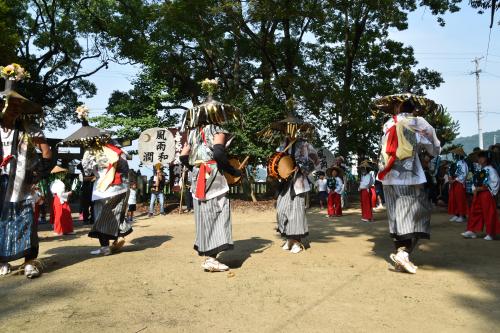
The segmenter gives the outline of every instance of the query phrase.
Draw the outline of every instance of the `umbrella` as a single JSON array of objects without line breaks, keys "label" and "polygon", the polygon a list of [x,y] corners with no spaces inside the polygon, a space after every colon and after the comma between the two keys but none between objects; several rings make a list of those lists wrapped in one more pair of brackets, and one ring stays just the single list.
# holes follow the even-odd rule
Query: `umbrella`
[{"label": "umbrella", "polygon": [[68,169],[63,168],[58,165],[57,165],[51,170],[51,174],[54,174],[64,172],[68,172]]},{"label": "umbrella", "polygon": [[2,113],[9,112],[14,112],[20,114],[42,114],[42,110],[41,106],[29,100],[13,90],[5,91],[0,93],[2,97],[0,100],[0,110],[2,110]]},{"label": "umbrella", "polygon": [[87,125],[84,124],[82,127],[66,138],[61,142],[70,145],[78,145],[92,142],[93,141],[99,141],[100,139],[107,140],[111,136],[111,132]]},{"label": "umbrella", "polygon": [[418,113],[423,114],[443,112],[444,110],[443,106],[423,96],[416,95],[409,93],[400,94],[390,95],[379,98],[372,101],[372,112],[376,115],[381,111],[386,113],[393,114],[397,107],[406,101],[412,101],[417,109]]},{"label": "umbrella", "polygon": [[186,111],[183,122],[183,127],[195,128],[196,127],[208,124],[216,124],[221,125],[233,121],[237,121],[241,122],[241,112],[239,108],[231,105],[222,103],[213,99],[209,96],[205,102],[199,105],[193,107]]}]

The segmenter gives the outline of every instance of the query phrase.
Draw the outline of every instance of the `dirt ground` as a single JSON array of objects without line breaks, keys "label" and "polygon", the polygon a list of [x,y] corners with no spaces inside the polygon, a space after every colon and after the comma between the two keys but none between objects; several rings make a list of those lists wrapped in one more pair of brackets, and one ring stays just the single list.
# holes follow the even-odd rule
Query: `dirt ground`
[{"label": "dirt ground", "polygon": [[329,220],[315,208],[308,211],[310,226],[310,249],[298,255],[285,252],[280,248],[282,243],[274,231],[274,210],[239,210],[233,213],[233,231],[235,250],[223,254],[220,259],[231,266],[231,273],[204,273],[200,267],[202,260],[192,249],[194,234],[193,216],[188,214],[149,218],[139,217],[122,253],[105,257],[94,257],[88,253],[97,247],[97,241],[87,237],[88,227],[76,224],[77,236],[56,237],[45,227],[41,233],[41,256],[47,265],[45,275],[32,281],[14,273],[0,280],[0,332],[306,332],[500,332],[500,241],[464,240],[459,236],[465,225],[448,222],[444,212],[437,210],[433,216],[432,240],[422,243],[413,260],[420,267],[416,276],[392,271],[387,259],[392,247],[387,231],[384,212],[377,213],[375,224],[364,224],[359,221],[359,209],[350,209],[343,218]]}]

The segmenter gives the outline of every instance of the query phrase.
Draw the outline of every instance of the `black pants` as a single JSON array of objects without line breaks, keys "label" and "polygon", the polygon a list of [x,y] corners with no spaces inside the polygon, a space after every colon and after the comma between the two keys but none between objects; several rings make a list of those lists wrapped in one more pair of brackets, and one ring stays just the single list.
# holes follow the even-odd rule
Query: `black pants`
[{"label": "black pants", "polygon": [[404,248],[404,249],[407,253],[411,253],[415,248],[418,242],[418,238],[411,238],[413,239],[399,240],[394,240],[394,244],[397,251],[400,248]]},{"label": "black pants", "polygon": [[92,199],[93,182],[84,181],[82,185],[81,198],[80,202],[83,219],[85,224],[92,224],[93,222],[93,207],[91,199]]},{"label": "black pants", "polygon": [[99,241],[101,246],[103,247],[108,246],[110,245],[110,241],[109,238],[103,236],[99,236]]},{"label": "black pants", "polygon": [[189,188],[188,187],[185,193],[185,201],[187,208],[187,210],[192,210],[193,208],[193,199],[192,194]]}]

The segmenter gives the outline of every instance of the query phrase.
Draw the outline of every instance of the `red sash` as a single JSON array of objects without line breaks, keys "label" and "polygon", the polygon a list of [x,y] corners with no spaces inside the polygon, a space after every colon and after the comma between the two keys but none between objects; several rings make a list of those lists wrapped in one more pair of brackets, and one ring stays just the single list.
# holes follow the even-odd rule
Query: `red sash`
[{"label": "red sash", "polygon": [[197,179],[196,192],[195,194],[197,199],[199,199],[204,200],[206,196],[205,190],[206,186],[206,175],[210,175],[211,169],[209,165],[217,163],[213,160],[211,160],[200,164],[198,177]]},{"label": "red sash", "polygon": [[388,136],[386,146],[386,153],[389,157],[388,163],[383,170],[379,172],[378,177],[382,181],[392,168],[396,160],[396,154],[398,146],[398,139],[396,127],[397,120],[397,116],[395,114],[393,117],[394,121],[394,125],[388,130]]}]

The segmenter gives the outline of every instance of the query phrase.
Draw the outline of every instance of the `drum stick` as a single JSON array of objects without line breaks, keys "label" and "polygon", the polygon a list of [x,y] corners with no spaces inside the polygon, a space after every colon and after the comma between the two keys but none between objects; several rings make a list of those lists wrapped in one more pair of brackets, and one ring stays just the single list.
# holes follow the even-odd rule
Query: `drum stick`
[{"label": "drum stick", "polygon": [[184,165],[183,168],[181,175],[181,187],[180,192],[181,190],[180,196],[179,213],[180,215],[182,212],[182,208],[183,196],[185,184],[185,176],[186,168]]},{"label": "drum stick", "polygon": [[239,168],[240,170],[244,168],[248,163],[249,161],[250,157],[249,155],[243,160],[244,161],[240,163],[240,167]]},{"label": "drum stick", "polygon": [[293,139],[283,151],[283,152],[287,152],[290,148],[296,141],[298,139]]}]

